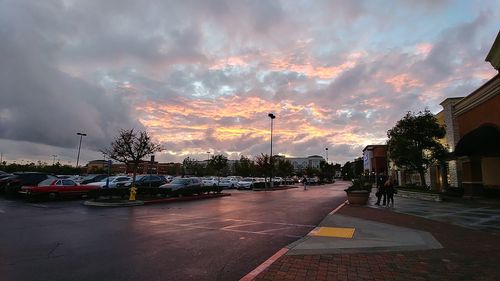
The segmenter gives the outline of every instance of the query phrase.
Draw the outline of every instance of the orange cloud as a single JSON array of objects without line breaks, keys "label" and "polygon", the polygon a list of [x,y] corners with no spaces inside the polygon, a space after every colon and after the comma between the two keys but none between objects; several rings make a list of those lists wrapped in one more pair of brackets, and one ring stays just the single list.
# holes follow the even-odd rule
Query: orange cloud
[{"label": "orange cloud", "polygon": [[397,92],[401,92],[402,88],[407,88],[420,87],[424,85],[417,79],[411,77],[410,75],[406,74],[403,73],[392,77],[385,80],[385,82],[390,84],[394,87]]}]

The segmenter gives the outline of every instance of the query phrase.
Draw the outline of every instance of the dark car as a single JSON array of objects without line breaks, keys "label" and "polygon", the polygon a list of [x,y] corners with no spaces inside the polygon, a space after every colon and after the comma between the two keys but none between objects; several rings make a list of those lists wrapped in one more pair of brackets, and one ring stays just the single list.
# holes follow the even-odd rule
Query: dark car
[{"label": "dark car", "polygon": [[5,194],[8,196],[17,196],[19,191],[21,190],[21,187],[26,185],[31,186],[37,185],[39,183],[44,180],[52,178],[56,179],[57,177],[49,174],[36,172],[17,172],[13,173],[14,177],[10,178],[9,182],[5,186]]},{"label": "dark car", "polygon": [[202,186],[202,182],[199,178],[193,177],[189,177],[191,178],[177,178],[175,179],[171,182],[167,184],[160,186],[162,188],[169,188],[172,190],[176,190],[184,188],[193,187],[200,187]]},{"label": "dark car", "polygon": [[0,193],[4,193],[5,186],[9,183],[11,179],[15,177],[13,174],[1,174],[0,177]]},{"label": "dark car", "polygon": [[[136,176],[135,185],[137,187],[158,187],[166,183],[166,179],[160,176],[156,175],[138,175]],[[128,181],[121,183],[117,184],[117,187],[124,187],[128,188],[131,187],[132,181]]]},{"label": "dark car", "polygon": [[86,176],[85,176],[80,183],[81,184],[87,184],[95,182],[98,182],[108,177],[108,175],[106,174],[90,174]]}]

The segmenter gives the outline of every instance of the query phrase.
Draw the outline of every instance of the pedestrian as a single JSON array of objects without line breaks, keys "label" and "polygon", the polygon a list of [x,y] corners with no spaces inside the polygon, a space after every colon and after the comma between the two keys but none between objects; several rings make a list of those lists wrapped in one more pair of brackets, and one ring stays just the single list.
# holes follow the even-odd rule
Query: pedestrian
[{"label": "pedestrian", "polygon": [[393,177],[392,176],[385,182],[384,186],[386,191],[387,197],[387,207],[391,206],[392,208],[394,205],[394,196],[393,198],[395,192],[394,181]]},{"label": "pedestrian", "polygon": [[307,178],[305,175],[302,180],[303,186],[304,186],[304,190],[307,190]]},{"label": "pedestrian", "polygon": [[383,205],[386,205],[386,195],[387,197],[386,189],[384,185],[387,179],[387,177],[382,172],[377,178],[376,185],[377,183],[377,193],[376,191],[377,203],[376,201],[375,205],[380,205],[380,202],[383,197]]}]

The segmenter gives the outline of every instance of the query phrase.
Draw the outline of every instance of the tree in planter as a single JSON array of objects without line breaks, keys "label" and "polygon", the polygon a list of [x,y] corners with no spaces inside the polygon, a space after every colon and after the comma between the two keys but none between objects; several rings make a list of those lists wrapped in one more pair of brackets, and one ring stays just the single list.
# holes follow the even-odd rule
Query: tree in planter
[{"label": "tree in planter", "polygon": [[211,157],[211,158],[209,161],[209,166],[214,169],[217,173],[218,179],[218,183],[220,180],[221,172],[226,169],[227,169],[228,165],[227,163],[228,161],[227,157],[221,154],[219,154]]},{"label": "tree in planter", "polygon": [[277,158],[275,158],[275,161],[272,161],[276,164],[277,174],[278,176],[283,177],[287,177],[291,175],[293,173],[294,169],[293,165],[290,161],[285,159],[281,157]]},{"label": "tree in planter", "polygon": [[151,155],[162,150],[161,146],[153,141],[146,131],[135,132],[134,129],[126,130],[121,129],[119,134],[111,144],[111,147],[100,151],[109,158],[128,165],[131,164],[133,168],[132,186],[135,186],[135,181],[138,167],[143,158],[149,155]]},{"label": "tree in planter", "polygon": [[252,160],[244,156],[241,156],[240,160],[235,163],[235,174],[243,177],[247,177],[251,176],[255,174],[255,166]]},{"label": "tree in planter", "polygon": [[435,116],[427,109],[425,111],[416,113],[409,112],[391,129],[387,133],[389,139],[387,143],[389,156],[394,162],[398,166],[403,168],[415,170],[419,173],[422,185],[426,187],[425,176],[425,172],[429,166],[437,162],[445,154],[446,148],[437,140],[444,137],[446,132],[444,126],[438,124]]},{"label": "tree in planter", "polygon": [[188,157],[184,159],[182,163],[182,174],[183,176],[187,174],[194,174],[196,164],[195,160],[189,157]]},{"label": "tree in planter", "polygon": [[255,162],[256,170],[258,174],[265,177],[267,183],[267,177],[270,177],[271,168],[270,159],[269,155],[261,153],[261,155],[255,157]]}]

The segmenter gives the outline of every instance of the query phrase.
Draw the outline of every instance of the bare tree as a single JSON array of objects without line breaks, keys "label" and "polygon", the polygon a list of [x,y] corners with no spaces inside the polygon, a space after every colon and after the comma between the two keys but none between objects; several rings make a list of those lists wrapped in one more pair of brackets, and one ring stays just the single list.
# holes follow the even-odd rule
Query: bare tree
[{"label": "bare tree", "polygon": [[133,168],[133,175],[132,186],[135,186],[135,182],[137,171],[139,164],[144,157],[151,155],[162,150],[161,146],[153,141],[146,131],[135,132],[134,129],[126,130],[122,129],[119,134],[111,144],[111,147],[101,151],[102,153],[112,159],[127,164],[125,165],[131,164]]}]

